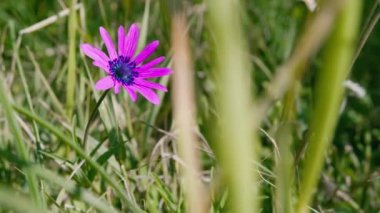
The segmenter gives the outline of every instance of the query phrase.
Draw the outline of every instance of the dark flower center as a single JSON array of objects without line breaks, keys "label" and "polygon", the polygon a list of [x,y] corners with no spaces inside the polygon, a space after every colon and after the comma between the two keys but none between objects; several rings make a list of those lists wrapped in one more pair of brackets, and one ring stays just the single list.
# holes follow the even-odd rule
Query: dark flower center
[{"label": "dark flower center", "polygon": [[110,73],[114,79],[123,84],[128,86],[133,84],[136,77],[138,77],[138,72],[135,71],[136,67],[136,65],[133,61],[132,63],[129,58],[123,56],[119,56],[119,57],[111,61],[109,61]]}]

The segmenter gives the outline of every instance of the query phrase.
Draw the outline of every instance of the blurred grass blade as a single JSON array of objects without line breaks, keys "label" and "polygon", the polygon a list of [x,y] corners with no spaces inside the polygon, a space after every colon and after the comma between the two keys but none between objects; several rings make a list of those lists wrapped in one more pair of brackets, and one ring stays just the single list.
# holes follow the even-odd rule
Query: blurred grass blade
[{"label": "blurred grass blade", "polygon": [[257,119],[248,119],[248,115],[252,113],[252,97],[250,83],[250,70],[249,61],[240,18],[244,7],[243,1],[227,0],[208,0],[209,6],[211,23],[210,27],[214,37],[215,61],[214,67],[216,79],[217,92],[216,97],[218,114],[220,118],[220,127],[217,132],[219,140],[215,142],[220,159],[221,167],[228,189],[231,212],[237,212],[241,213],[250,212],[259,212],[258,201],[258,189],[256,167],[250,162],[258,160],[258,152],[259,142],[256,137],[254,127],[259,125],[253,123]]},{"label": "blurred grass blade", "polygon": [[276,212],[280,212],[289,213],[293,212],[292,198],[293,176],[293,171],[294,169],[293,164],[293,160],[291,152],[291,147],[293,138],[292,135],[292,127],[290,122],[281,124],[276,132],[276,141],[278,144],[280,155],[276,155],[276,185],[275,204]]},{"label": "blurred grass blade", "polygon": [[141,32],[138,45],[138,50],[140,50],[145,46],[147,41],[148,27],[149,23],[150,9],[151,1],[149,0],[145,0],[145,6],[144,11],[141,28]]},{"label": "blurred grass blade", "polygon": [[[5,91],[5,87],[4,83],[5,81],[2,73],[0,73],[0,102],[8,123],[8,125],[13,135],[15,141],[15,145],[17,153],[21,160],[28,163],[32,162],[32,158],[29,153],[25,144],[22,134],[21,129],[16,121],[16,119],[9,100],[7,96]],[[37,207],[43,212],[45,208],[42,195],[39,190],[38,183],[37,179],[33,172],[30,168],[25,167],[23,170],[25,172],[26,180],[28,184],[31,196]]]},{"label": "blurred grass blade", "polygon": [[173,76],[173,98],[174,124],[178,133],[178,138],[177,143],[180,156],[183,160],[186,166],[181,166],[181,173],[183,177],[183,183],[185,195],[187,212],[201,213],[208,211],[206,196],[202,183],[200,179],[201,174],[200,155],[197,148],[198,142],[195,134],[196,126],[196,111],[194,89],[194,72],[192,66],[190,48],[186,28],[186,21],[184,15],[177,15],[173,17],[172,30],[173,62],[173,67],[174,71]]},{"label": "blurred grass blade", "polygon": [[15,212],[32,213],[41,212],[41,209],[40,209],[36,206],[27,198],[23,196],[21,196],[19,192],[15,192],[3,186],[0,186],[0,208],[1,212],[7,212],[2,208],[5,208],[12,211],[13,209]]},{"label": "blurred grass blade", "polygon": [[267,90],[263,100],[261,100],[258,109],[258,115],[260,120],[264,119],[267,109],[271,106],[274,101],[283,96],[290,86],[296,84],[297,80],[301,79],[307,69],[303,69],[303,66],[307,65],[308,61],[319,49],[329,34],[338,12],[343,4],[344,0],[336,0],[334,1],[327,1],[321,6],[319,10],[306,24],[305,28],[300,36],[296,45],[293,49],[293,52],[286,62],[279,66],[269,85],[267,86]]},{"label": "blurred grass blade", "polygon": [[71,0],[70,7],[70,11],[68,25],[69,50],[68,55],[68,71],[67,76],[66,99],[66,109],[68,118],[71,118],[73,112],[75,99],[76,74],[76,38],[77,22],[75,6],[76,6],[77,0]]},{"label": "blurred grass blade", "polygon": [[[297,114],[297,110],[296,103],[299,97],[300,84],[299,80],[300,76],[298,76],[293,85],[291,85],[289,89],[286,93],[283,99],[284,106],[282,112],[279,125],[275,135],[276,140],[279,150],[279,155],[275,155],[276,163],[276,169],[275,167],[276,175],[275,204],[276,212],[283,212],[287,213],[294,212],[293,207],[292,198],[294,183],[294,172],[292,150],[294,138],[293,134],[295,131],[294,125],[297,121],[295,117]],[[305,64],[301,64],[297,69],[305,69]]]},{"label": "blurred grass blade", "polygon": [[301,213],[308,212],[308,206],[312,200],[315,189],[320,176],[320,172],[324,162],[324,154],[334,136],[334,131],[339,115],[339,109],[341,105],[344,91],[343,83],[348,74],[354,51],[354,44],[360,21],[361,8],[362,0],[346,0],[341,12],[337,19],[336,26],[329,39],[326,47],[323,62],[324,62],[320,72],[318,73],[316,87],[316,99],[314,111],[311,121],[308,138],[309,146],[305,155],[306,157],[303,167],[299,198],[297,206],[296,212]]}]

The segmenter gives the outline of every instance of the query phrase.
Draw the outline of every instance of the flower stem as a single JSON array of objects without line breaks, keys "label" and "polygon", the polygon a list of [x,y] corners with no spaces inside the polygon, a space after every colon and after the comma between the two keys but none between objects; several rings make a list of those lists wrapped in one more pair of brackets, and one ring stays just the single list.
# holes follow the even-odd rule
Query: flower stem
[{"label": "flower stem", "polygon": [[90,125],[96,117],[98,110],[98,109],[103,101],[110,90],[106,90],[99,99],[96,104],[94,108],[86,125],[83,138],[82,147],[85,149],[88,137],[88,133]]}]

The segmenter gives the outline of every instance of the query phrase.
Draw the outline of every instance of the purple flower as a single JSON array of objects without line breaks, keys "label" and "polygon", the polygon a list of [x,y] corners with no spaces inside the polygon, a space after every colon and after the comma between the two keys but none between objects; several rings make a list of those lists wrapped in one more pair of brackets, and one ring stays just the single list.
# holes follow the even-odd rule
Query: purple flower
[{"label": "purple flower", "polygon": [[101,50],[89,44],[81,44],[80,48],[84,54],[93,59],[93,65],[98,67],[106,72],[107,76],[96,82],[95,89],[100,90],[106,90],[113,87],[115,94],[119,93],[121,86],[125,89],[134,103],[137,99],[137,91],[150,102],[156,105],[160,103],[160,99],[153,89],[167,92],[167,88],[164,86],[154,82],[148,81],[149,78],[155,78],[168,75],[172,72],[170,68],[155,67],[165,60],[165,56],[158,57],[144,64],[143,63],[156,49],[159,45],[159,41],[154,41],[147,45],[139,54],[135,55],[136,50],[139,38],[139,29],[137,24],[132,24],[126,36],[123,25],[118,28],[118,47],[116,52],[112,39],[107,31],[102,27],[100,27],[100,34],[108,52],[108,56]]}]

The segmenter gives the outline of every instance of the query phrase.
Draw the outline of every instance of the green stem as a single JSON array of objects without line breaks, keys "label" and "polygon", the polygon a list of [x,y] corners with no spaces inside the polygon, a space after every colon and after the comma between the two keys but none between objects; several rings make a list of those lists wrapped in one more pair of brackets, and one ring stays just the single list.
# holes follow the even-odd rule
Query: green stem
[{"label": "green stem", "polygon": [[95,107],[94,108],[86,125],[84,133],[82,145],[83,149],[85,150],[88,137],[88,133],[90,125],[96,117],[98,110],[98,109],[100,105],[103,101],[110,90],[106,90],[102,95],[97,102]]},{"label": "green stem", "polygon": [[360,22],[361,0],[346,0],[341,12],[338,17],[334,31],[328,41],[323,61],[323,66],[317,78],[316,93],[316,102],[308,136],[309,146],[305,155],[306,157],[303,167],[299,198],[296,208],[296,212],[301,213],[307,212],[320,176],[320,172],[324,162],[324,154],[328,147],[333,137],[336,124],[339,116],[339,112],[344,92],[343,82],[347,77],[351,62],[353,58],[354,48],[354,44]]}]

